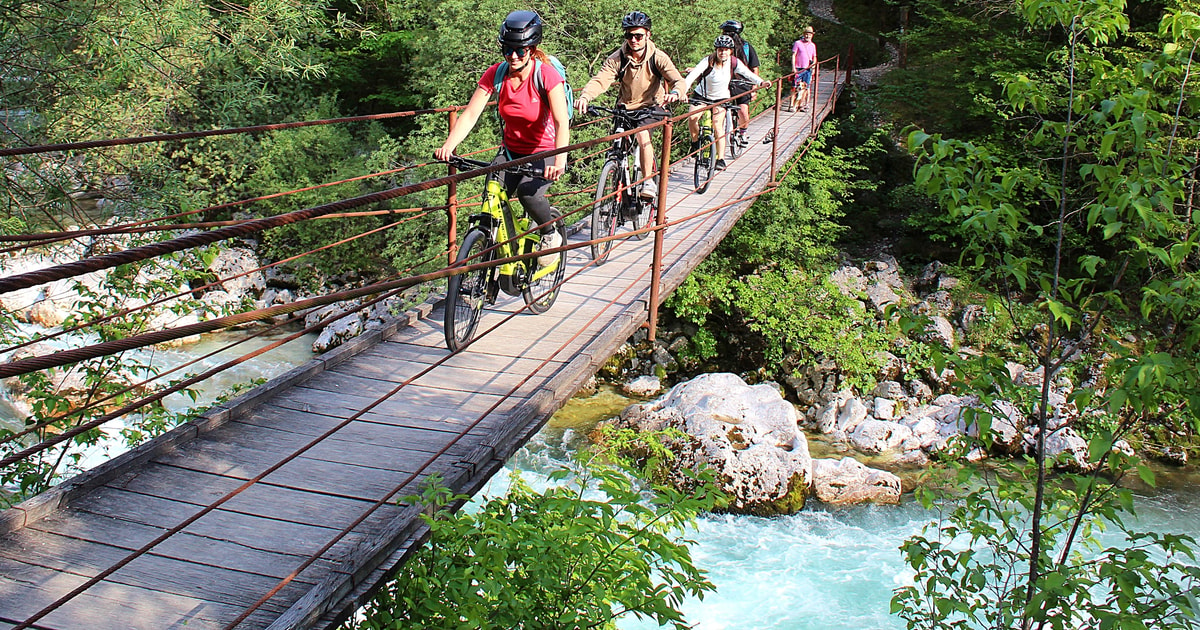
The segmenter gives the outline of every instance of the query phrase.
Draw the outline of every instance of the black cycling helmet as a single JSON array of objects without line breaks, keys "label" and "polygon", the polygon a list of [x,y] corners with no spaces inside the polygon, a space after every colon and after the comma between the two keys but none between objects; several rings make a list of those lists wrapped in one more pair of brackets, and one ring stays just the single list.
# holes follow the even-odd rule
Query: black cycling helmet
[{"label": "black cycling helmet", "polygon": [[543,23],[540,17],[536,12],[524,10],[512,11],[500,26],[498,40],[501,45],[516,48],[534,47],[542,41]]},{"label": "black cycling helmet", "polygon": [[724,34],[718,37],[717,37],[714,43],[714,48],[727,48],[732,49],[736,46],[733,38]]},{"label": "black cycling helmet", "polygon": [[651,19],[646,13],[639,11],[632,11],[623,17],[621,21],[621,26],[623,29],[644,28],[651,31]]},{"label": "black cycling helmet", "polygon": [[741,34],[743,30],[743,25],[740,21],[732,20],[727,20],[720,27],[722,31],[728,33]]}]

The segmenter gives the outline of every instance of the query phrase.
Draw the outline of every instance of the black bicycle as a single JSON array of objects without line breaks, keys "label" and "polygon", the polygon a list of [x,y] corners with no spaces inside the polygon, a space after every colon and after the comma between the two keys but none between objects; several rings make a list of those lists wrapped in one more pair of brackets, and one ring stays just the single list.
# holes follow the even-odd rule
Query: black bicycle
[{"label": "black bicycle", "polygon": [[[697,193],[702,194],[707,190],[718,159],[715,143],[714,127],[712,121],[712,109],[706,109],[701,116],[700,127],[698,139],[699,149],[695,156],[694,173],[694,182]],[[731,134],[738,107],[735,101],[729,101],[721,105],[727,110],[725,117],[725,136],[726,144],[731,146],[734,144]],[[710,104],[712,102],[693,95],[691,102],[695,104]],[[736,155],[740,155],[741,149],[736,149]]]},{"label": "black bicycle", "polygon": [[[643,188],[650,182],[642,182],[644,170],[641,164],[639,146],[633,134],[613,140],[597,184],[596,199],[591,217],[592,239],[600,239],[613,235],[621,225],[628,221],[635,231],[652,222],[657,205],[653,200],[643,195]],[[589,105],[588,114],[609,113],[613,119],[612,133],[619,133],[641,126],[641,117],[619,105],[615,109]],[[591,244],[592,257],[598,266],[604,263],[615,241],[609,240]],[[642,240],[648,233],[640,233],[635,236]]]},{"label": "black bicycle", "polygon": [[[447,283],[444,322],[445,339],[450,350],[455,351],[472,341],[484,304],[494,304],[500,291],[513,296],[520,295],[533,313],[543,313],[551,307],[556,299],[565,276],[566,254],[565,250],[554,254],[548,265],[539,261],[545,256],[534,256],[498,265],[489,265],[451,276]],[[454,266],[474,265],[536,252],[540,246],[541,236],[537,230],[530,231],[531,222],[528,216],[515,217],[506,190],[494,173],[487,177],[483,204],[480,212],[469,217],[471,227],[467,230],[455,261]],[[446,162],[461,170],[468,171],[492,165],[488,162],[453,156]],[[541,177],[542,171],[529,165],[521,165],[503,169],[509,172]],[[566,244],[566,231],[562,220],[555,223],[562,244]]]}]

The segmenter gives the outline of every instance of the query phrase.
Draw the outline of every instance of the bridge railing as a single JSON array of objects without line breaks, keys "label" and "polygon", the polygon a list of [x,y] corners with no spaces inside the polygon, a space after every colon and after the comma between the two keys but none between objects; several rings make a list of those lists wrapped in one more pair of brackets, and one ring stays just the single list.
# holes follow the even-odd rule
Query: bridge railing
[{"label": "bridge railing", "polygon": [[[458,210],[469,202],[458,198],[457,184],[500,170],[510,164],[524,163],[565,152],[588,152],[587,161],[603,157],[604,149],[615,139],[640,131],[635,129],[618,134],[605,135],[555,150],[467,173],[455,173],[273,216],[252,219],[191,223],[177,222],[200,211],[179,212],[162,218],[102,227],[7,236],[2,239],[23,244],[9,248],[9,252],[94,235],[211,228],[204,232],[183,235],[129,249],[92,256],[70,263],[0,278],[0,295],[160,257],[302,221],[351,216],[401,214],[403,219],[323,246],[330,248],[408,221],[427,220],[444,212],[447,219],[447,247],[435,256],[439,261],[451,256],[457,240]],[[299,320],[299,315],[319,307],[360,300],[349,312],[367,309],[409,289],[482,267],[486,264],[442,265],[422,273],[410,273],[435,261],[423,261],[408,270],[367,285],[278,305],[227,314],[186,325],[164,327],[52,352],[33,352],[36,343],[94,327],[105,327],[150,308],[168,305],[236,278],[308,256],[314,250],[182,291],[159,296],[141,305],[120,309],[50,332],[38,334],[0,350],[11,358],[0,366],[0,379],[71,366],[213,331],[259,322],[275,322],[255,334],[279,330]],[[183,373],[195,360],[93,397],[74,409],[54,405],[27,419],[22,430],[0,431],[0,471],[9,485],[19,480],[23,470],[54,449],[66,449],[113,421],[158,403],[173,393],[182,392],[253,357],[329,325],[329,320],[306,326],[262,347],[195,374]],[[237,133],[248,133],[351,121],[422,115],[447,115],[452,123],[460,107],[370,116],[117,140],[86,142],[0,150],[0,157],[111,146],[118,142],[143,143]],[[660,204],[654,223],[638,230],[655,236],[651,270],[648,326],[651,338],[655,335],[661,279],[664,231],[745,199],[723,199],[702,210],[668,220],[668,177],[658,178]],[[445,187],[446,204],[360,211],[356,209]],[[771,154],[769,191],[779,180],[775,155],[782,139],[778,137],[783,78],[760,90],[774,90]],[[692,113],[684,112],[652,125],[663,130],[658,164],[671,165],[675,127]],[[849,79],[849,71],[836,56],[819,64],[813,86],[821,80],[822,67],[831,66],[837,84]],[[563,213],[568,218],[590,212],[593,199]],[[598,240],[569,243],[550,251],[564,251],[589,246]],[[420,164],[360,177],[375,177],[437,164]],[[632,233],[624,233],[603,238],[619,243]],[[817,107],[812,106],[812,130],[818,125]],[[213,352],[209,356],[243,343],[242,339]],[[501,264],[542,252],[492,262]],[[177,373],[182,374],[168,384],[162,379]],[[262,196],[236,203],[251,203],[271,196]],[[817,99],[818,90],[810,90],[811,98]],[[12,356],[22,350],[30,356]],[[172,223],[151,225],[163,219]],[[161,385],[149,391],[155,380]],[[687,159],[689,152],[673,163]]]}]

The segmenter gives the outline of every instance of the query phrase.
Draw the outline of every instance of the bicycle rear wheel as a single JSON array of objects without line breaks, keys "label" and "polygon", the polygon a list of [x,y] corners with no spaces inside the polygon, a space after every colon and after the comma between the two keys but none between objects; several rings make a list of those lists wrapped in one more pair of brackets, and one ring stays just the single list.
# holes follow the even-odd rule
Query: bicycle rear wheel
[{"label": "bicycle rear wheel", "polygon": [[[637,199],[630,199],[630,207],[633,211],[629,217],[634,231],[653,222],[653,214],[657,205],[651,198],[641,197]],[[636,181],[641,180],[644,175],[639,167],[635,164],[632,169],[631,180]],[[655,185],[652,179],[642,183],[642,187],[651,187]],[[649,233],[641,233],[635,235],[638,240],[645,239]],[[657,199],[657,189],[655,195],[653,199]]]},{"label": "bicycle rear wheel", "polygon": [[[448,278],[444,318],[444,330],[447,346],[451,352],[456,351],[471,341],[477,328],[483,306],[487,299],[488,285],[496,269],[489,267],[454,275]],[[492,246],[491,237],[486,231],[479,229],[472,229],[467,234],[456,258],[456,264],[475,257],[469,264],[488,262],[494,259],[494,252],[480,256],[479,254]]]},{"label": "bicycle rear wheel", "polygon": [[728,109],[725,116],[726,144],[729,148],[730,160],[739,157],[744,150],[745,146],[738,141],[734,133],[737,129],[737,119],[738,109]]},{"label": "bicycle rear wheel", "polygon": [[695,159],[694,176],[694,182],[697,194],[703,194],[708,188],[715,165],[715,147],[712,134],[704,134],[699,137],[700,147]]},{"label": "bicycle rear wheel", "polygon": [[[608,160],[603,167],[598,182],[596,197],[591,219],[591,239],[605,238],[614,234],[620,222],[620,209],[624,205],[626,192],[618,162]],[[590,246],[592,258],[599,265],[605,262],[614,242],[610,240],[600,243],[594,243]]]},{"label": "bicycle rear wheel", "polygon": [[[566,249],[555,255],[554,261],[548,265],[541,265],[537,257],[531,258],[526,262],[529,281],[522,287],[522,296],[530,311],[537,314],[547,311],[554,303],[560,290],[565,275],[566,263]],[[555,228],[559,235],[561,243],[566,244],[566,233],[565,226],[561,220],[555,224]]]}]

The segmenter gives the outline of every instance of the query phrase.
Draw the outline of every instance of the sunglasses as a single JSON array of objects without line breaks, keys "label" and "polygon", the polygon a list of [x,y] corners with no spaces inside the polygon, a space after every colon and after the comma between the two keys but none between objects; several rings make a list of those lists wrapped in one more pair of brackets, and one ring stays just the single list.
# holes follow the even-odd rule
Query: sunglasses
[{"label": "sunglasses", "polygon": [[523,58],[528,55],[531,49],[530,47],[512,47],[505,45],[501,46],[502,55],[507,58],[515,55],[518,59]]},{"label": "sunglasses", "polygon": [[641,33],[625,32],[623,37],[627,40],[640,40],[646,38],[646,33]]}]

